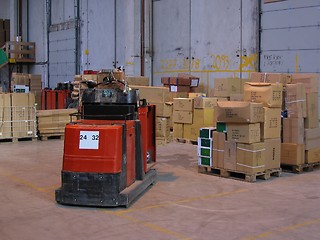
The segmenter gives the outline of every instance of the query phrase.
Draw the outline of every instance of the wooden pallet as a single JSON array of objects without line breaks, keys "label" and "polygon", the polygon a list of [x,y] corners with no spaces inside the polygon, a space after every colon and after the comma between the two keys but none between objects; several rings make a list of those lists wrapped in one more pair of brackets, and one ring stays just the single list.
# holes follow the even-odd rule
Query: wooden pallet
[{"label": "wooden pallet", "polygon": [[23,63],[21,62],[28,63],[34,63],[35,61],[35,43],[33,42],[21,42],[9,41],[11,42],[6,42],[6,53],[8,57],[10,63]]},{"label": "wooden pallet", "polygon": [[198,143],[197,141],[188,139],[180,138],[175,138],[174,140],[177,142],[181,143],[185,143],[195,145],[199,144]]},{"label": "wooden pallet", "polygon": [[64,134],[60,134],[62,133],[58,134],[41,134],[40,133],[39,138],[41,141],[54,140],[64,140]]},{"label": "wooden pallet", "polygon": [[26,141],[37,141],[37,137],[23,137],[19,138],[14,137],[10,138],[6,138],[0,139],[0,143],[14,143]]},{"label": "wooden pallet", "polygon": [[314,170],[320,168],[320,162],[315,162],[317,163],[308,163],[297,165],[291,165],[281,164],[281,168],[286,172],[297,173],[299,174],[303,172],[309,172]]},{"label": "wooden pallet", "polygon": [[257,178],[262,178],[260,179],[268,180],[272,176],[280,177],[281,173],[281,168],[272,169],[266,170],[265,171],[252,174],[242,172],[226,170],[227,169],[221,169],[204,166],[198,166],[198,172],[201,173],[212,175],[220,176],[221,177],[228,178],[245,181],[248,182],[256,182]]}]

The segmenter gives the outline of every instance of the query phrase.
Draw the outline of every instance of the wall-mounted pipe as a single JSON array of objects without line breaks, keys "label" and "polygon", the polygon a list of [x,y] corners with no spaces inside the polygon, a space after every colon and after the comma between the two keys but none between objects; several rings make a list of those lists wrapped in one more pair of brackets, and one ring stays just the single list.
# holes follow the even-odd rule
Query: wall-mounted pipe
[{"label": "wall-mounted pipe", "polygon": [[145,63],[144,65],[145,59],[145,0],[141,0],[141,16],[140,33],[140,58],[141,56],[140,63],[140,75],[143,76],[144,76],[145,72],[144,74]]}]

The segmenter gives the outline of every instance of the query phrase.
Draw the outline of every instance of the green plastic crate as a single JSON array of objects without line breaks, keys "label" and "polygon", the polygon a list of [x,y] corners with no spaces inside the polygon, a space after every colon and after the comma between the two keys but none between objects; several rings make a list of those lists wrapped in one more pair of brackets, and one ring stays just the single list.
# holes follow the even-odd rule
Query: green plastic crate
[{"label": "green plastic crate", "polygon": [[211,166],[212,162],[212,158],[208,157],[206,157],[200,156],[198,160],[198,164],[204,166]]},{"label": "green plastic crate", "polygon": [[204,128],[200,128],[200,138],[212,138],[213,132],[214,131],[217,129],[213,127],[206,127]]},{"label": "green plastic crate", "polygon": [[217,132],[222,132],[226,133],[227,131],[226,123],[220,122],[218,122],[217,125]]},{"label": "green plastic crate", "polygon": [[200,138],[199,136],[198,141],[198,146],[205,147],[207,147],[211,148],[212,146],[212,139],[206,138]]}]

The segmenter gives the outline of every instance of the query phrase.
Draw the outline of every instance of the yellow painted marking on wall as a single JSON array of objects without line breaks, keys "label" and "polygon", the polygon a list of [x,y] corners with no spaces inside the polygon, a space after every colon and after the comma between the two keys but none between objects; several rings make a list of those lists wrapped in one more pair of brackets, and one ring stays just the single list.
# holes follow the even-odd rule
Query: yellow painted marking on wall
[{"label": "yellow painted marking on wall", "polygon": [[137,211],[147,210],[152,209],[170,206],[179,203],[185,203],[202,200],[214,198],[222,197],[239,193],[247,192],[249,190],[247,189],[240,189],[238,190],[233,191],[229,192],[225,192],[216,194],[210,194],[208,195],[191,198],[187,198],[175,201],[169,201],[159,204],[143,207],[144,208],[131,209],[119,211],[116,213],[120,215]]},{"label": "yellow painted marking on wall", "polygon": [[297,74],[299,71],[299,58],[297,53],[295,57],[295,63],[296,65],[295,68]]},{"label": "yellow painted marking on wall", "polygon": [[209,87],[210,83],[210,80],[209,73],[206,73],[206,80],[207,78],[206,87],[206,92],[209,96],[209,91],[210,85]]},{"label": "yellow painted marking on wall", "polygon": [[127,60],[126,65],[135,65],[135,63],[130,61],[128,61]]},{"label": "yellow painted marking on wall", "polygon": [[257,62],[257,58],[259,56],[256,54],[251,54],[247,56],[241,56],[241,64],[239,64],[239,71],[243,71],[244,69],[245,68],[249,68],[256,69]]},{"label": "yellow painted marking on wall", "polygon": [[[238,70],[190,70],[190,72],[199,73],[237,73],[240,71]],[[178,73],[189,72],[189,70],[185,69],[180,69],[182,70],[176,69],[174,70],[169,70],[158,72],[154,72],[154,74],[161,74]],[[244,70],[241,72],[252,73],[250,72],[255,72],[255,70]]]},{"label": "yellow painted marking on wall", "polygon": [[284,227],[273,230],[268,231],[255,236],[248,237],[243,239],[244,240],[255,240],[264,238],[268,237],[272,235],[275,235],[279,233],[283,233],[295,230],[300,228],[303,227],[320,223],[320,219],[314,219],[316,220],[312,220],[300,223],[297,224]]},{"label": "yellow painted marking on wall", "polygon": [[85,49],[85,55],[89,55],[89,50],[87,49]]}]

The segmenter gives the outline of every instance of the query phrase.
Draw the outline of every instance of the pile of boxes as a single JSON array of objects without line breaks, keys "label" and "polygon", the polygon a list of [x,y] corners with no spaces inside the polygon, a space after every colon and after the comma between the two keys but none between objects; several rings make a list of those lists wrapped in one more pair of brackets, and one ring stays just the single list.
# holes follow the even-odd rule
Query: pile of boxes
[{"label": "pile of boxes", "polygon": [[189,98],[173,98],[173,130],[174,138],[181,138],[190,140],[197,141],[199,133],[200,128],[207,127],[216,127],[215,113],[215,109],[214,109],[217,104],[218,100],[217,98],[209,98],[202,96],[198,93],[189,93]]},{"label": "pile of boxes", "polygon": [[189,74],[184,74],[180,73],[177,77],[163,77],[161,78],[161,82],[164,86],[165,87],[169,88],[169,91],[172,92],[187,92],[187,93],[191,92],[195,92],[199,85],[199,78]]},{"label": "pile of boxes", "polygon": [[131,85],[130,87],[134,89],[138,89],[139,93],[140,99],[146,99],[148,103],[156,106],[156,139],[157,145],[163,145],[168,143],[172,141],[173,137],[171,131],[172,125],[172,121],[173,97],[182,96],[186,96],[188,93],[176,93],[170,92],[168,88],[164,87],[138,86]]},{"label": "pile of boxes", "polygon": [[10,41],[10,20],[8,19],[0,19],[0,47],[1,47],[6,43],[4,42]]},{"label": "pile of boxes", "polygon": [[[280,170],[281,132],[281,117],[282,95],[282,84],[260,83],[255,83],[247,82],[243,84],[242,101],[217,101],[216,114],[217,123],[216,130],[212,132],[211,157],[210,167],[248,174],[264,173],[267,170]],[[199,165],[203,165],[203,162],[199,161]],[[202,148],[201,142],[200,145],[199,149]],[[231,97],[226,94],[225,97]]]},{"label": "pile of boxes", "polygon": [[11,91],[13,92],[22,93],[33,93],[35,97],[36,108],[41,110],[41,100],[42,84],[41,75],[28,74],[24,73],[12,73]]},{"label": "pile of boxes", "polygon": [[40,137],[45,136],[60,136],[64,135],[65,128],[66,124],[77,118],[75,116],[71,117],[70,114],[74,114],[77,113],[77,109],[54,109],[52,110],[37,110],[37,123],[39,135]]},{"label": "pile of boxes", "polygon": [[23,138],[36,137],[36,119],[35,98],[33,93],[2,93],[0,96],[0,139]]},{"label": "pile of boxes", "polygon": [[318,94],[318,86],[319,76],[316,74],[292,74],[290,81],[285,86],[284,118],[283,119],[283,132],[282,137],[283,141],[282,146],[281,163],[287,165],[298,165],[320,162],[320,138],[319,117]]}]

